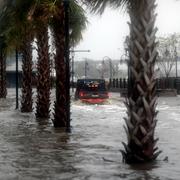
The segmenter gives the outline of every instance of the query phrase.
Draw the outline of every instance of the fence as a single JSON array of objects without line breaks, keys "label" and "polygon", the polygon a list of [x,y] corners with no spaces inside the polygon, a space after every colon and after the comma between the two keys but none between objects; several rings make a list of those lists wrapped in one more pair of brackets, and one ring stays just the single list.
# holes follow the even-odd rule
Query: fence
[{"label": "fence", "polygon": [[[176,78],[174,77],[171,77],[167,78],[160,78],[156,80],[156,86],[158,91],[167,90],[177,90],[177,93],[180,94],[180,77]],[[110,79],[109,83],[109,87],[111,90],[123,92],[123,93],[126,92],[127,94],[128,83],[128,79],[122,78],[117,79],[119,78],[115,79]]]}]

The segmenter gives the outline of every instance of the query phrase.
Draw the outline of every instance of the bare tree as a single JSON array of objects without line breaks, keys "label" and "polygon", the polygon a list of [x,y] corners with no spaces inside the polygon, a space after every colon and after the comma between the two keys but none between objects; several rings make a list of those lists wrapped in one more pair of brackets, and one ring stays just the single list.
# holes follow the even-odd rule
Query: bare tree
[{"label": "bare tree", "polygon": [[159,54],[158,59],[156,64],[161,75],[161,76],[165,76],[167,79],[171,74],[172,72],[175,68],[177,57],[177,51],[179,47],[180,41],[180,36],[176,34],[172,34],[174,35],[170,35],[167,37],[159,37],[158,39],[159,43],[158,48],[158,52]]}]

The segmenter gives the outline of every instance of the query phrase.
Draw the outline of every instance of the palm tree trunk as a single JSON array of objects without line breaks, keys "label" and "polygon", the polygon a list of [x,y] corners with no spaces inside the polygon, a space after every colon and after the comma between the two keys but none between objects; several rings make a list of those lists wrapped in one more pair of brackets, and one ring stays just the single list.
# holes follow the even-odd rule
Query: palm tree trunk
[{"label": "palm tree trunk", "polygon": [[7,93],[6,84],[6,64],[5,55],[2,51],[4,50],[0,49],[0,98],[6,98]]},{"label": "palm tree trunk", "polygon": [[54,17],[53,30],[53,34],[55,43],[56,51],[55,60],[56,80],[56,99],[54,107],[54,117],[53,122],[55,127],[66,127],[67,125],[67,112],[66,105],[67,101],[66,90],[66,73],[65,54],[65,38],[64,25],[65,27],[64,18],[64,11],[63,4],[60,8],[58,17]]},{"label": "palm tree trunk", "polygon": [[154,75],[154,66],[157,55],[155,40],[155,34],[157,30],[154,26],[156,15],[154,14],[155,4],[155,0],[146,0],[135,8],[130,9],[130,17],[131,21],[130,28],[130,40],[129,44],[130,64],[130,68],[131,72],[130,74],[131,84],[130,93],[128,98],[125,104],[127,108],[127,113],[128,117],[124,118],[126,123],[125,129],[128,139],[128,144],[123,143],[125,150],[122,151],[123,159],[128,163],[134,163],[138,162],[151,161],[155,159],[160,153],[155,146],[158,139],[154,139],[154,135],[155,127],[157,122],[156,117],[157,113],[156,108],[156,81]]},{"label": "palm tree trunk", "polygon": [[49,39],[48,35],[48,31],[47,26],[40,24],[41,28],[38,30],[37,34],[36,38],[37,36],[38,55],[37,73],[37,98],[36,113],[36,117],[39,118],[48,118],[49,116],[50,98],[50,85],[51,87],[50,80],[50,67],[49,50],[48,39]]},{"label": "palm tree trunk", "polygon": [[31,37],[26,37],[26,39],[24,39],[23,44],[21,49],[22,55],[22,89],[21,112],[32,112],[32,107],[33,103],[32,96],[32,52]]}]

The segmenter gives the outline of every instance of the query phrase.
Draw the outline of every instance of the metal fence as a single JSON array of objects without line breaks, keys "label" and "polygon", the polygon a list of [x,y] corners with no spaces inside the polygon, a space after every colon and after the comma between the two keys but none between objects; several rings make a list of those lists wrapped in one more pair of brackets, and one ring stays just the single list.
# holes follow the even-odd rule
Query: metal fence
[{"label": "metal fence", "polygon": [[[180,77],[176,78],[174,77],[171,77],[167,78],[160,78],[156,79],[156,86],[158,90],[175,89],[176,89],[178,94],[180,93]],[[114,79],[110,79],[109,84],[109,88],[112,89],[119,89],[123,91],[126,90],[127,92],[128,84],[128,79],[122,78],[118,78]]]}]

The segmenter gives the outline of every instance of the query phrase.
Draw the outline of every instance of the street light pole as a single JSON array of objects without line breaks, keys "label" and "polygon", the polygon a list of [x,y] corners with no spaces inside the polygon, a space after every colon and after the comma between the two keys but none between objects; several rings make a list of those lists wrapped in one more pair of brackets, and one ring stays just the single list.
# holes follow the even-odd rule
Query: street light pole
[{"label": "street light pole", "polygon": [[70,50],[70,52],[90,52],[90,50]]},{"label": "street light pole", "polygon": [[4,64],[3,51],[3,36],[0,36],[0,98],[4,97],[3,96],[4,85],[2,84],[4,84],[3,81],[4,76],[3,69]]},{"label": "street light pole", "polygon": [[88,67],[88,63],[85,59],[85,68],[84,66],[85,70],[85,80],[87,77],[87,71]]},{"label": "street light pole", "polygon": [[[124,50],[126,50],[125,54],[121,55],[120,60],[120,65],[122,61],[122,64],[124,62],[127,66],[127,92],[129,98],[131,86],[131,82],[130,67],[130,62],[128,54],[128,50],[126,49]],[[123,57],[124,55],[124,59]]]},{"label": "street light pole", "polygon": [[1,82],[0,87],[0,98],[6,98],[7,93],[6,80],[6,62],[4,52],[3,53],[5,46],[5,40],[4,36],[0,35],[0,84]]},{"label": "street light pole", "polygon": [[177,69],[177,63],[178,59],[176,46],[175,45],[174,56],[175,54],[176,67],[176,73],[175,77],[176,75],[175,80],[175,85],[177,92],[178,90],[178,83],[177,76],[178,78]]},{"label": "street light pole", "polygon": [[74,57],[76,52],[90,52],[90,50],[76,50],[73,49],[69,51],[72,53],[72,59],[70,60],[72,60],[71,64],[72,68],[71,66],[72,76],[72,83],[71,81],[72,85],[72,92],[74,92],[74,86],[73,88],[74,84],[74,73],[75,75],[74,68]]},{"label": "street light pole", "polygon": [[125,58],[127,65],[128,79],[128,85],[127,89],[128,93],[127,91],[128,94],[128,97],[130,97],[130,94],[132,86],[132,76],[130,68],[131,64],[131,60],[129,54],[129,44],[130,40],[129,36],[127,36],[125,37],[124,46],[125,54],[126,58]]},{"label": "street light pole", "polygon": [[70,73],[69,56],[69,0],[64,0],[65,19],[65,51],[66,67],[66,111],[67,115],[66,113],[67,119],[67,126],[66,128],[67,132],[70,132]]},{"label": "street light pole", "polygon": [[102,60],[108,59],[109,61],[109,71],[110,79],[112,79],[112,72],[113,74],[112,69],[113,71],[112,63],[112,59],[110,57],[106,56],[102,58],[104,59]]},{"label": "street light pole", "polygon": [[176,80],[178,75],[177,72],[177,59],[178,61],[177,50],[175,46],[175,55],[176,67]]},{"label": "street light pole", "polygon": [[18,73],[18,52],[17,47],[15,51],[16,61],[16,109],[20,108],[19,107],[18,98],[18,86],[19,82]]},{"label": "street light pole", "polygon": [[110,79],[112,79],[112,64],[111,60],[109,60],[110,72]]},{"label": "street light pole", "polygon": [[71,66],[72,66],[71,69],[72,78],[71,82],[72,88],[72,92],[74,92],[74,57],[75,55],[73,50],[72,55],[71,61],[72,59]]}]

